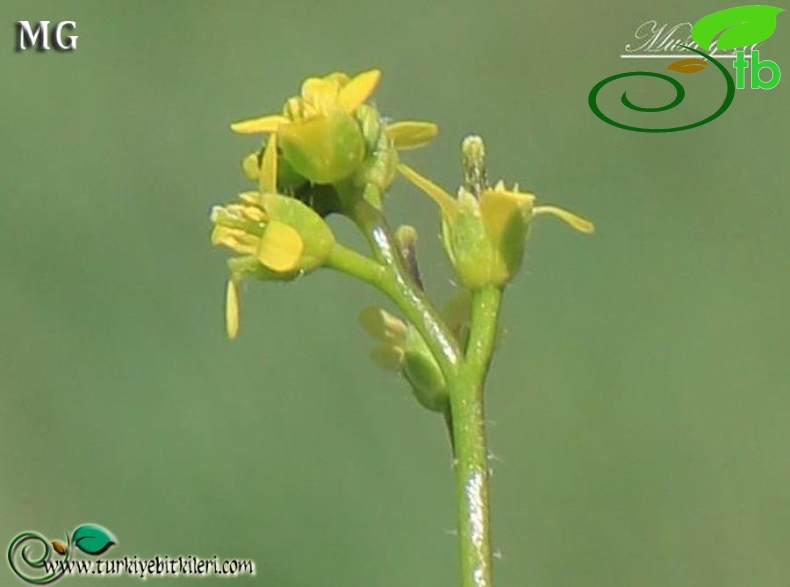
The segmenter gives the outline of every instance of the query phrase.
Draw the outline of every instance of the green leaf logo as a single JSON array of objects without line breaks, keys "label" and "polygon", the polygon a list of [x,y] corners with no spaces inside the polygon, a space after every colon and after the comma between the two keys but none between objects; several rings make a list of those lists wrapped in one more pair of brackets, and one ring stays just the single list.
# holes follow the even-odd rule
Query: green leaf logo
[{"label": "green leaf logo", "polygon": [[109,531],[102,527],[94,524],[86,524],[78,527],[72,534],[72,543],[83,552],[90,555],[97,555],[101,554],[117,543],[115,538]]},{"label": "green leaf logo", "polygon": [[704,50],[709,50],[716,35],[720,33],[717,43],[717,49],[734,49],[756,44],[766,40],[773,34],[776,28],[777,15],[784,9],[767,5],[748,5],[725,9],[708,15],[699,20],[692,29],[692,39]]}]

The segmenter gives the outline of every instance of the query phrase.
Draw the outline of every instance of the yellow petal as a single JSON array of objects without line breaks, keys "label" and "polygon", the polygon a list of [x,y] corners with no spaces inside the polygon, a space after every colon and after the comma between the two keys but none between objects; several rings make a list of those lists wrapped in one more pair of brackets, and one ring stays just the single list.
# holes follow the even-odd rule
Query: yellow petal
[{"label": "yellow petal", "polygon": [[257,253],[258,260],[266,267],[277,272],[286,272],[294,270],[298,265],[304,250],[304,243],[298,232],[289,225],[272,220],[267,226],[261,239]]},{"label": "yellow petal", "polygon": [[454,220],[458,211],[458,202],[439,186],[421,175],[411,168],[404,164],[399,164],[398,169],[401,174],[432,198],[440,208],[444,216],[450,220]]},{"label": "yellow petal", "polygon": [[360,106],[371,96],[377,85],[381,74],[379,70],[374,69],[360,74],[351,79],[340,91],[337,101],[339,107],[348,113],[352,113]]},{"label": "yellow petal", "polygon": [[261,167],[259,177],[259,186],[261,193],[276,193],[277,189],[277,134],[272,134],[267,141],[261,163]]},{"label": "yellow petal", "polygon": [[225,315],[226,331],[228,338],[232,340],[237,336],[239,329],[239,300],[237,286],[234,280],[229,280],[227,283],[226,292]]},{"label": "yellow petal", "polygon": [[302,85],[301,94],[304,102],[313,107],[316,114],[326,114],[335,107],[338,101],[338,94],[340,90],[340,84],[338,80],[333,78],[321,78],[313,77],[305,80]]},{"label": "yellow petal", "polygon": [[271,115],[263,117],[241,121],[231,124],[231,131],[242,134],[250,134],[276,132],[280,125],[290,123],[289,119],[281,115]]},{"label": "yellow petal", "polygon": [[286,100],[283,109],[283,115],[292,121],[300,120],[303,116],[302,107],[302,99],[297,95]]},{"label": "yellow petal", "polygon": [[591,222],[564,209],[553,206],[536,206],[533,211],[533,215],[536,216],[542,214],[551,214],[563,220],[573,228],[583,233],[590,234],[594,232],[594,224]]},{"label": "yellow petal", "polygon": [[373,306],[368,306],[361,310],[359,316],[359,321],[364,330],[373,338],[382,342],[403,342],[405,339],[407,328],[404,322],[381,308]]},{"label": "yellow petal", "polygon": [[495,190],[485,190],[481,196],[480,205],[481,212],[487,231],[492,238],[498,239],[502,237],[504,232],[513,219],[513,214],[518,214],[523,218],[529,219],[529,213],[532,208],[535,196],[531,194],[505,190],[499,181]]},{"label": "yellow petal", "polygon": [[344,86],[350,81],[350,77],[346,73],[342,72],[334,72],[326,76],[327,79],[331,79],[337,81],[340,87]]},{"label": "yellow petal", "polygon": [[255,180],[259,178],[260,172],[259,167],[258,152],[249,154],[245,157],[242,163],[242,167],[245,175],[248,179]]},{"label": "yellow petal", "polygon": [[438,133],[438,125],[427,122],[404,121],[389,125],[386,129],[396,149],[405,149],[416,148],[424,145],[431,141]]}]

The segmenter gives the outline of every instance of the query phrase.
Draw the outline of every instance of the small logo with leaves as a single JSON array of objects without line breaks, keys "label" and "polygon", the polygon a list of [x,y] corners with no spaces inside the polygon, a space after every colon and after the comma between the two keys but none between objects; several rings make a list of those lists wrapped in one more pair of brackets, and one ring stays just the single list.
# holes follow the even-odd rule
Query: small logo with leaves
[{"label": "small logo with leaves", "polygon": [[[639,106],[630,101],[625,91],[621,97],[622,104],[631,110],[639,112],[661,112],[671,110],[680,104],[685,96],[685,90],[680,82],[666,74],[646,71],[625,72],[605,78],[593,87],[588,97],[589,107],[596,116],[608,124],[629,131],[653,133],[675,132],[694,128],[710,122],[723,114],[733,102],[736,89],[744,89],[746,85],[746,70],[750,68],[751,89],[773,89],[779,82],[781,74],[778,64],[769,60],[761,60],[759,51],[754,49],[746,59],[745,47],[754,46],[770,38],[776,29],[778,15],[784,9],[766,5],[745,5],[726,9],[707,15],[694,24],[691,31],[692,43],[675,45],[700,56],[680,59],[667,66],[666,71],[688,75],[705,71],[711,65],[723,76],[726,86],[726,92],[722,103],[714,113],[701,120],[685,125],[663,128],[640,127],[619,122],[604,114],[598,104],[598,94],[609,83],[622,78],[638,76],[657,78],[670,83],[675,90],[675,98],[667,104],[654,107]],[[722,63],[712,55],[716,50],[736,49],[733,67],[737,73],[735,81]],[[761,79],[760,72],[765,69],[771,70],[771,77],[767,80]]]},{"label": "small logo with leaves", "polygon": [[118,542],[110,531],[98,524],[82,524],[72,532],[64,532],[65,540],[56,539],[50,540],[38,532],[26,531],[16,536],[11,542],[8,549],[8,561],[12,570],[19,578],[28,583],[38,585],[50,584],[61,578],[68,567],[67,563],[78,551],[91,556],[99,556]]}]

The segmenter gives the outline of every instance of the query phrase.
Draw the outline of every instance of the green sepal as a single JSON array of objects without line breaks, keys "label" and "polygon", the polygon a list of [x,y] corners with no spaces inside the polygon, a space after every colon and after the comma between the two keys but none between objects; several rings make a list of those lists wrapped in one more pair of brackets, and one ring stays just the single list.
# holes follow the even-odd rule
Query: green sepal
[{"label": "green sepal", "polygon": [[[356,115],[365,138],[367,149],[365,159],[355,173],[353,183],[357,186],[373,185],[378,189],[380,194],[385,194],[395,177],[398,160],[397,151],[387,133],[382,131],[382,124],[378,113],[372,106],[363,106],[358,110]],[[382,207],[380,203],[377,205],[370,202],[378,208]]]},{"label": "green sepal", "polygon": [[446,382],[441,370],[424,341],[415,328],[409,325],[404,346],[404,357],[402,367],[402,373],[411,385],[414,395],[421,405],[432,411],[443,412],[447,409],[449,400]]},{"label": "green sepal", "polygon": [[468,289],[475,290],[491,283],[495,253],[483,222],[477,200],[469,193],[462,189],[459,193],[459,205],[458,212],[454,219],[443,221],[443,238],[445,247],[457,274],[463,285]]},{"label": "green sepal", "polygon": [[326,116],[318,117],[282,126],[278,134],[278,144],[284,157],[297,173],[315,183],[322,184],[331,184],[349,176],[356,170],[365,158],[365,141],[357,121],[346,112],[337,111]]},{"label": "green sepal", "polygon": [[382,125],[380,117],[376,109],[369,105],[363,104],[355,111],[354,115],[360,127],[365,143],[367,151],[371,152],[376,149],[379,144],[382,133]]},{"label": "green sepal", "polygon": [[274,281],[285,282],[294,280],[301,272],[297,270],[283,273],[273,271],[262,265],[256,257],[251,255],[232,257],[227,260],[227,265],[230,275],[238,279],[250,278],[265,281]]},{"label": "green sepal", "polygon": [[270,220],[275,220],[291,226],[298,232],[304,243],[304,250],[297,269],[301,271],[310,271],[323,265],[335,244],[334,235],[325,220],[317,213],[299,200],[277,194],[267,193],[260,196],[262,206]]},{"label": "green sepal", "polygon": [[298,189],[308,183],[307,178],[300,174],[298,172],[284,156],[280,155],[278,159],[277,180],[278,190],[282,193],[290,193]]}]

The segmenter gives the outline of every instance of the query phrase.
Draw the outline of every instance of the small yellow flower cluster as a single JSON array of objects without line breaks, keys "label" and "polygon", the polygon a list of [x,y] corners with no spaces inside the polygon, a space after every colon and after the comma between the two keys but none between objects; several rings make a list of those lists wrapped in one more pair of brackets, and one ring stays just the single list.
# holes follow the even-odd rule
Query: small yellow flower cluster
[{"label": "small yellow flower cluster", "polygon": [[[363,163],[377,145],[380,121],[376,113],[372,118],[370,108],[365,103],[373,93],[380,79],[380,70],[370,70],[351,78],[347,74],[338,72],[322,77],[310,77],[303,82],[300,95],[289,98],[285,103],[282,114],[268,115],[231,124],[232,131],[244,134],[262,133],[277,137],[283,159],[298,175],[314,184],[333,184],[347,178],[362,168]],[[437,126],[431,123],[410,121],[385,125],[387,146],[393,149],[406,149],[424,145],[437,134]],[[245,165],[248,175],[255,175],[254,159],[247,157]]]},{"label": "small yellow flower cluster", "polygon": [[502,287],[514,277],[522,261],[526,235],[534,217],[551,213],[585,234],[593,231],[592,223],[558,207],[535,205],[535,194],[507,188],[501,181],[490,187],[485,177],[483,142],[479,137],[468,137],[464,142],[466,184],[455,197],[399,160],[397,151],[424,145],[438,134],[435,123],[407,121],[386,124],[376,109],[368,103],[380,79],[380,71],[373,69],[352,77],[338,72],[322,77],[310,77],[302,83],[300,94],[287,99],[281,113],[235,122],[230,128],[240,134],[266,134],[264,147],[243,159],[244,174],[258,182],[258,191],[242,193],[237,202],[213,208],[211,218],[213,225],[212,244],[225,246],[238,255],[228,262],[231,274],[227,292],[226,314],[229,336],[234,337],[238,329],[238,282],[246,276],[269,280],[288,280],[324,265],[335,247],[334,235],[322,217],[331,212],[349,213],[362,199],[377,208],[398,171],[432,198],[440,208],[444,246],[464,288],[473,291],[489,285]]},{"label": "small yellow flower cluster", "polygon": [[326,200],[335,194],[334,188],[350,179],[356,186],[373,182],[382,194],[394,177],[398,149],[414,148],[428,143],[437,133],[437,125],[426,122],[401,122],[385,125],[376,110],[366,102],[374,92],[380,78],[379,70],[370,70],[353,77],[338,72],[322,77],[310,77],[303,82],[300,94],[286,100],[281,114],[268,115],[231,124],[231,130],[243,134],[263,133],[268,136],[263,149],[249,155],[242,161],[245,175],[258,181],[258,191],[242,193],[238,202],[213,208],[211,218],[214,227],[211,238],[213,244],[227,247],[238,255],[229,261],[231,274],[226,297],[226,323],[229,336],[234,337],[238,330],[238,283],[242,278],[251,276],[271,280],[286,280],[319,267],[326,261],[335,244],[331,230],[322,218],[328,208]]}]

